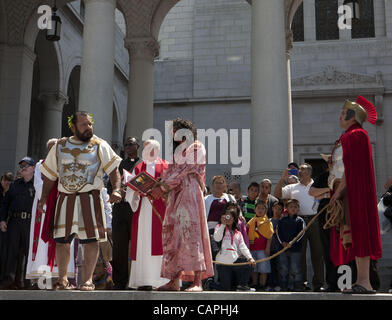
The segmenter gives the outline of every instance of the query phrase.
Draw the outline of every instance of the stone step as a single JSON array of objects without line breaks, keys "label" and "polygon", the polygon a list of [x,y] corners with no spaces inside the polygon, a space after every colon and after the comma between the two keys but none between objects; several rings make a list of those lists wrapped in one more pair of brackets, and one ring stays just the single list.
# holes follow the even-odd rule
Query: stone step
[{"label": "stone step", "polygon": [[[73,291],[55,291],[39,290],[35,291],[27,290],[0,290],[0,300],[106,300],[161,300],[170,301],[173,305],[173,301],[188,300],[216,300],[222,300],[222,304],[232,304],[240,300],[370,300],[392,300],[392,294],[382,293],[378,293],[374,295],[355,295],[336,293],[293,292],[235,292],[209,291],[198,293],[176,292],[159,292],[153,291],[149,292],[141,291],[95,291],[91,292]],[[226,301],[235,301],[233,302],[224,302]]]}]

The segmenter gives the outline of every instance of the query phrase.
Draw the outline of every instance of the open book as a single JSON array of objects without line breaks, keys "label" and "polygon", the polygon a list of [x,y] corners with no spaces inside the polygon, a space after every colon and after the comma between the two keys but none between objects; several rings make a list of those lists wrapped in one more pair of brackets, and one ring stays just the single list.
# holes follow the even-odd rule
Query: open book
[{"label": "open book", "polygon": [[125,183],[125,185],[136,191],[140,192],[141,194],[145,195],[151,191],[157,182],[157,180],[149,174],[148,173],[144,171],[135,176],[130,173],[126,170],[123,170],[123,180]]}]

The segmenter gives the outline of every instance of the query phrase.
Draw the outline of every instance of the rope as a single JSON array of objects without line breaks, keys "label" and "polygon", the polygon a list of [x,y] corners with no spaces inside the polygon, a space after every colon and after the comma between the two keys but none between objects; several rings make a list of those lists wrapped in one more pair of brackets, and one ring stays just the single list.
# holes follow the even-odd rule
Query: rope
[{"label": "rope", "polygon": [[162,226],[163,224],[163,222],[161,217],[157,210],[154,206],[152,200],[151,202],[150,198],[147,197],[152,207],[153,211],[158,218],[161,223]]},{"label": "rope", "polygon": [[[309,222],[305,228],[293,239],[288,243],[290,244],[276,253],[268,257],[258,260],[255,261],[257,265],[257,263],[268,261],[278,256],[290,248],[291,248],[292,244],[296,242],[309,228],[314,222],[326,209],[332,207],[332,208],[334,207],[329,204],[326,206],[315,215],[314,216]],[[251,262],[247,262],[231,264],[228,264],[216,261],[213,261],[213,263],[226,266],[241,266],[253,264]]]},{"label": "rope", "polygon": [[334,204],[327,209],[326,216],[326,222],[323,227],[324,230],[333,227],[337,227],[335,228],[339,229],[344,225],[345,221],[344,210],[343,205],[343,201],[339,200],[337,200]]},{"label": "rope", "polygon": [[[326,222],[322,228],[327,229],[333,227],[338,227],[344,224],[344,215],[343,202],[340,200],[336,200],[333,206],[329,204],[321,210],[313,217],[302,231],[293,239],[289,242],[288,246],[285,247],[271,256],[259,260],[255,260],[256,264],[259,263],[271,260],[278,256],[290,248],[291,248],[292,244],[296,242],[309,228],[319,216],[327,210],[326,217]],[[231,264],[224,263],[216,261],[212,262],[218,265],[231,266],[241,266],[253,264],[251,262],[247,262]],[[154,212],[157,216],[163,225],[163,222],[161,217],[153,205],[152,201],[148,198],[152,206]],[[156,185],[163,185],[166,190],[167,186],[165,184],[159,181]]]}]

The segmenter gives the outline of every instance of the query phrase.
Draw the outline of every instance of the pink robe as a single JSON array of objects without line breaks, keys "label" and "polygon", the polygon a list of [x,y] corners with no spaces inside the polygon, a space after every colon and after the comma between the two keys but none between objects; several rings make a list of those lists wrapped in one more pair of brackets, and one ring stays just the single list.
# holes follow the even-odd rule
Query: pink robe
[{"label": "pink robe", "polygon": [[[202,271],[201,278],[203,279],[214,276],[209,236],[206,217],[203,193],[205,182],[206,152],[204,147],[200,142],[196,141],[186,149],[185,154],[187,161],[183,164],[174,163],[169,165],[169,169],[163,173],[162,179],[170,188],[162,232],[163,254],[161,273],[161,277],[170,279],[174,279],[182,271],[181,280],[193,282],[194,278],[194,271]],[[190,164],[194,158],[194,164]],[[197,177],[193,176],[194,173]]]}]

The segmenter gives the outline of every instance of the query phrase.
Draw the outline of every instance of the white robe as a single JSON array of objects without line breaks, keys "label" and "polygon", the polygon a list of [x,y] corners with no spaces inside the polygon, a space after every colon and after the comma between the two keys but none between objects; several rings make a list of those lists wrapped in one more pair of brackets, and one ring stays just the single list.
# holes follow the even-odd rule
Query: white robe
[{"label": "white robe", "polygon": [[[41,223],[41,227],[40,231],[36,256],[34,262],[32,259],[32,254],[34,233],[34,229],[36,217],[36,212],[38,201],[41,197],[42,192],[43,182],[41,178],[41,173],[39,169],[42,163],[42,160],[36,164],[34,179],[35,196],[32,209],[32,213],[30,231],[30,239],[28,259],[27,267],[26,272],[26,279],[39,279],[43,275],[46,270],[47,273],[46,278],[54,278],[58,277],[58,270],[57,266],[54,266],[52,272],[48,274],[50,272],[50,268],[47,264],[48,260],[48,243],[45,243],[41,238],[42,230],[45,217],[45,213],[42,214]],[[70,259],[67,272],[67,277],[71,278],[75,278],[75,268],[74,259]],[[71,246],[71,255],[73,258],[74,246],[74,241],[72,241]],[[43,208],[46,209],[46,204]]]},{"label": "white robe", "polygon": [[[137,241],[136,261],[131,260],[131,269],[129,283],[129,288],[136,288],[142,286],[149,286],[158,287],[166,284],[169,280],[160,277],[162,260],[162,255],[158,256],[151,256],[152,239],[152,220],[153,210],[151,204],[147,198],[142,198],[142,202],[139,215]],[[136,211],[139,205],[140,199],[133,190],[128,187],[126,194],[126,200],[131,204],[132,211]],[[146,169],[147,173],[154,177],[155,175],[155,162],[151,163],[147,162]]]}]

